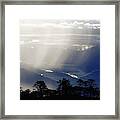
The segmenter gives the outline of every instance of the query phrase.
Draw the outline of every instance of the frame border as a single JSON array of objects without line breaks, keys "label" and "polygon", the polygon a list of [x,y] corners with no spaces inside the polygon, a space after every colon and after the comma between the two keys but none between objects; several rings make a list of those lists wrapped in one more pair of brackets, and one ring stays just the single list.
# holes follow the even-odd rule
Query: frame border
[{"label": "frame border", "polygon": [[[46,0],[44,1],[2,1],[1,4],[1,40],[1,63],[0,67],[1,71],[1,75],[0,88],[1,86],[0,93],[0,111],[1,109],[0,115],[0,119],[117,119],[119,120],[119,84],[119,13],[120,1],[113,0],[103,1],[105,0],[97,1],[87,1],[79,0],[75,1],[71,0],[67,1],[68,0],[63,1],[59,1],[55,0],[55,1]],[[5,5],[79,5],[77,4],[82,5],[115,5],[115,115],[5,115]]]}]

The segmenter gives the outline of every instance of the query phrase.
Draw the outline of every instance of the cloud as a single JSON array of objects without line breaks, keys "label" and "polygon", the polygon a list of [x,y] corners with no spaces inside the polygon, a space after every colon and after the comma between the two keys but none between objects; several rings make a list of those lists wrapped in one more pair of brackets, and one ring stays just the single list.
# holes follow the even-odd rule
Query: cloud
[{"label": "cloud", "polygon": [[34,39],[30,42],[35,43],[41,42],[39,41],[41,40]]},{"label": "cloud", "polygon": [[100,28],[100,24],[88,23],[86,23],[83,25],[89,28],[96,29]]},{"label": "cloud", "polygon": [[83,22],[81,22],[75,21],[74,20],[73,25],[81,25],[85,23]]},{"label": "cloud", "polygon": [[45,70],[46,72],[50,72],[50,73],[54,71],[50,70]]},{"label": "cloud", "polygon": [[89,45],[85,44],[86,45],[82,44],[83,45],[78,44],[74,44],[71,46],[76,47],[76,50],[79,51],[84,51],[94,47],[93,45]]},{"label": "cloud", "polygon": [[83,27],[81,26],[79,26],[78,29],[83,29]]},{"label": "cloud", "polygon": [[77,77],[79,76],[75,75],[69,73],[65,73],[68,75],[74,78],[79,78]]},{"label": "cloud", "polygon": [[74,27],[77,26],[82,27],[79,25],[83,25],[85,23],[83,22],[73,21],[75,22],[65,22],[59,23],[62,25]]},{"label": "cloud", "polygon": [[82,21],[75,20],[73,21],[69,21],[65,22],[67,21],[62,22],[60,21],[56,22],[55,20],[55,22],[53,21],[47,22],[49,21],[44,22],[46,21],[39,23],[22,23],[21,26],[24,27],[22,26],[30,28],[29,27],[39,28],[43,28],[48,29],[48,30],[53,28],[54,30],[54,28],[57,29],[57,28],[60,29],[58,28],[65,29],[70,29],[75,28],[81,30],[85,28],[83,27],[94,29],[100,29],[100,24],[98,23],[93,23]]},{"label": "cloud", "polygon": [[29,27],[42,28],[52,27],[53,28],[72,28],[72,26],[71,25],[67,23],[62,23],[64,24],[60,23],[47,23],[33,24],[27,24],[29,23],[23,24],[22,22],[21,27]]}]

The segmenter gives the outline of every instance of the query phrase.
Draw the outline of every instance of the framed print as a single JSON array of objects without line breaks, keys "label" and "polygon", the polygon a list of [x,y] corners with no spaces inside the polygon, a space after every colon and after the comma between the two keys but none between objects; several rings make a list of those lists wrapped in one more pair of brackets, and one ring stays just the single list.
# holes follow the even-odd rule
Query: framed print
[{"label": "framed print", "polygon": [[2,10],[1,17],[2,22],[1,26],[2,46],[1,45],[2,51],[1,84],[1,118],[24,119],[72,119],[82,119],[113,118],[118,119],[119,110],[118,103],[119,99],[118,94],[119,83],[118,72],[118,65],[119,31],[118,27],[119,19],[118,13],[119,3],[116,1],[88,1],[27,1],[11,1],[7,2],[3,1],[2,4]]}]

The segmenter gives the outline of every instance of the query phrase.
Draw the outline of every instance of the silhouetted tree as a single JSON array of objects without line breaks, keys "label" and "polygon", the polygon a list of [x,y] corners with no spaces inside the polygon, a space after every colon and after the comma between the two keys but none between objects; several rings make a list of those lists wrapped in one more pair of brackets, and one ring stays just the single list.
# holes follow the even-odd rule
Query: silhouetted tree
[{"label": "silhouetted tree", "polygon": [[82,87],[80,88],[84,87],[84,81],[81,79],[80,78],[77,82],[79,87]]},{"label": "silhouetted tree", "polygon": [[88,85],[89,95],[90,97],[94,96],[94,95],[96,91],[96,85],[95,80],[91,79],[88,79]]},{"label": "silhouetted tree", "polygon": [[28,94],[32,91],[30,89],[26,89],[25,92],[26,93]]},{"label": "silhouetted tree", "polygon": [[40,94],[42,98],[45,91],[46,89],[47,91],[47,87],[44,81],[36,81],[34,85],[32,86],[36,88],[39,93],[40,93]]},{"label": "silhouetted tree", "polygon": [[87,96],[91,97],[93,92],[93,90],[95,86],[95,80],[90,79],[86,80],[79,79],[77,82],[78,82],[78,85],[80,89],[80,94],[84,95],[82,96]]},{"label": "silhouetted tree", "polygon": [[70,81],[65,79],[64,77],[63,80],[59,80],[58,83],[58,88],[57,89],[60,95],[66,95],[70,94],[71,91],[70,90],[71,88]]},{"label": "silhouetted tree", "polygon": [[84,80],[80,79],[77,81],[79,89],[77,90],[79,90],[78,93],[79,94],[81,95],[79,96],[83,96],[84,94],[84,87],[85,85]]},{"label": "silhouetted tree", "polygon": [[96,86],[95,80],[91,79],[88,79],[88,86],[93,88],[97,87]]},{"label": "silhouetted tree", "polygon": [[30,95],[31,91],[30,89],[26,89],[24,92],[23,89],[20,93],[21,100],[22,99],[30,99]]},{"label": "silhouetted tree", "polygon": [[20,99],[23,100],[38,100],[42,99],[47,100],[75,100],[80,99],[84,100],[87,99],[85,100],[94,99],[100,99],[100,90],[96,85],[95,80],[91,79],[86,80],[84,79],[80,79],[76,82],[79,83],[75,86],[74,84],[73,87],[70,83],[70,81],[64,78],[63,79],[58,81],[58,86],[56,90],[50,89],[48,89],[44,81],[39,80],[35,82],[33,86],[35,88],[31,91],[30,89],[23,90],[22,86],[21,88],[20,86]]},{"label": "silhouetted tree", "polygon": [[20,88],[20,92],[23,92],[23,88],[21,86]]}]

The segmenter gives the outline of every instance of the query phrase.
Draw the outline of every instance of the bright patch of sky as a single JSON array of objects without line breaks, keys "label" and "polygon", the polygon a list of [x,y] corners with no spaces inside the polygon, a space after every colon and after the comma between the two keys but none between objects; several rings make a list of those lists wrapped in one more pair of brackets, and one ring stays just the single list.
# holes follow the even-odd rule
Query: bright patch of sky
[{"label": "bright patch of sky", "polygon": [[79,78],[77,77],[79,76],[75,75],[69,73],[65,73],[68,75],[74,78]]},{"label": "bright patch of sky", "polygon": [[34,39],[30,42],[34,42],[32,43],[36,42],[34,43],[41,41],[39,40]]},{"label": "bright patch of sky", "polygon": [[[60,21],[55,20],[51,21],[47,20],[48,21],[42,21],[34,22],[34,20],[28,21],[23,20],[24,22],[20,22],[20,33],[21,61],[23,61],[23,63],[27,63],[37,68],[49,66],[46,68],[46,72],[54,72],[49,69],[57,68],[61,68],[63,64],[64,66],[65,61],[69,58],[71,54],[76,52],[77,50],[77,54],[86,50],[86,51],[94,47],[98,41],[97,36],[99,40],[99,36],[100,36],[98,27],[100,27],[99,21],[95,21],[93,20],[89,21],[81,20],[68,20],[70,21],[64,20]],[[81,58],[81,61],[84,61],[85,57]],[[95,28],[97,29],[89,29],[89,27]],[[78,76],[73,75],[70,76],[78,78],[76,77]]]},{"label": "bright patch of sky", "polygon": [[51,70],[44,70],[47,72],[54,72]]},{"label": "bright patch of sky", "polygon": [[43,74],[40,74],[40,76],[43,76]]},{"label": "bright patch of sky", "polygon": [[32,46],[31,48],[33,49],[35,47]]}]

